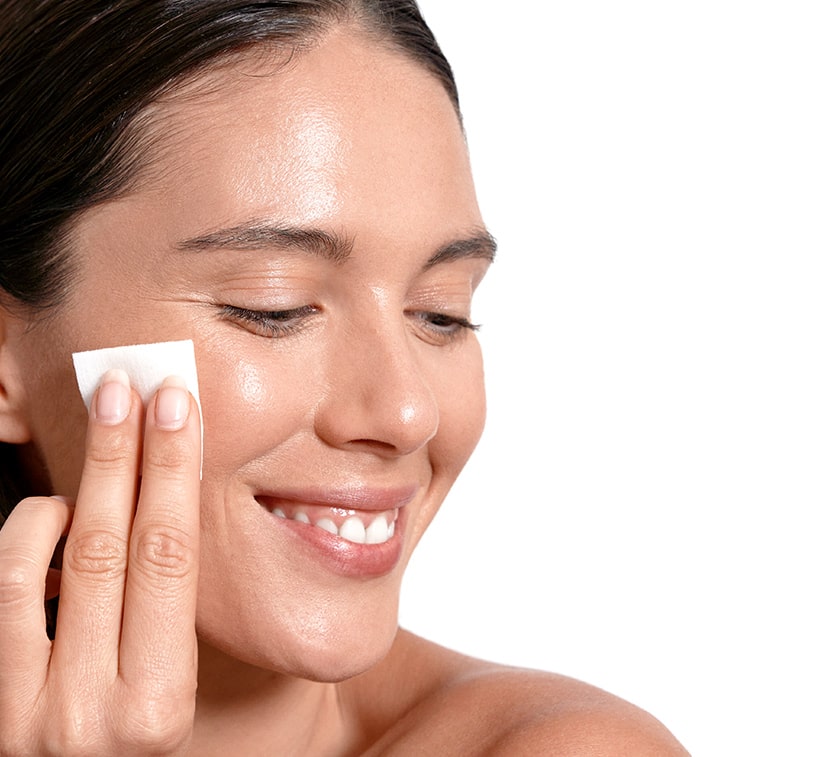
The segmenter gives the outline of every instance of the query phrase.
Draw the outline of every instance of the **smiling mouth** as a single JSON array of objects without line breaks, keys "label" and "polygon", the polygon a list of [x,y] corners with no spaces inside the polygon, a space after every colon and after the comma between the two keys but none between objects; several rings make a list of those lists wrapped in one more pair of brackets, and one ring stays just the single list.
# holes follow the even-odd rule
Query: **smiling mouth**
[{"label": "smiling mouth", "polygon": [[288,505],[278,502],[263,502],[269,511],[278,518],[293,521],[322,530],[332,535],[351,543],[372,545],[385,543],[394,537],[398,512],[398,508],[375,512],[333,507],[297,505]]}]

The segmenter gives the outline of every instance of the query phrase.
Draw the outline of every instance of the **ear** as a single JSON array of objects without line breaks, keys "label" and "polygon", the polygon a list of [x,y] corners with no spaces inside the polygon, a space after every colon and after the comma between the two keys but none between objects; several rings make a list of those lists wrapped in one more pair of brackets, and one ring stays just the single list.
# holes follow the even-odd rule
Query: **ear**
[{"label": "ear", "polygon": [[23,444],[31,441],[32,435],[27,409],[26,393],[22,379],[22,373],[19,369],[19,357],[13,347],[16,340],[11,338],[11,334],[24,329],[24,324],[0,302],[0,442],[12,444]]}]

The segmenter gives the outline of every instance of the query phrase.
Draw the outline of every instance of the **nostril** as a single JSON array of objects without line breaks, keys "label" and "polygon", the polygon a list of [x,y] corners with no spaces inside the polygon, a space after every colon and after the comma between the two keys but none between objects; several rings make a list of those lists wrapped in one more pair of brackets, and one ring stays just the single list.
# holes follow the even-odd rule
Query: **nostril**
[{"label": "nostril", "polygon": [[377,451],[389,453],[396,453],[398,450],[397,446],[394,444],[374,439],[358,439],[356,440],[351,440],[349,444],[368,447]]}]

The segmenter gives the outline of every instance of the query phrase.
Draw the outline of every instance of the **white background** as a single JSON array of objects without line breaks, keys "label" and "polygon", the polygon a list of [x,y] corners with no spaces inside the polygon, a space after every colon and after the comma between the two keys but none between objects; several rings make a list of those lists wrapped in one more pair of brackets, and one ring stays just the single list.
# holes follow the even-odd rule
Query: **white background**
[{"label": "white background", "polygon": [[405,584],[402,624],[439,642],[481,657],[569,674],[625,697],[660,717],[695,756],[814,755],[813,558],[814,452],[814,26],[811,2],[693,0],[541,1],[423,0],[422,6],[458,76],[484,218],[500,243],[499,259],[481,289],[476,308],[487,365],[489,417],[483,442],[416,554]]}]

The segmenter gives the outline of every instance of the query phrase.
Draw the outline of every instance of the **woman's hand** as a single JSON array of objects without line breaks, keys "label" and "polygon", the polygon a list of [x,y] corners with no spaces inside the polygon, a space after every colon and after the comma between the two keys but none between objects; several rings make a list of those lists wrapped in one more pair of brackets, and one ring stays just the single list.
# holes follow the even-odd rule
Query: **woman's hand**
[{"label": "woman's hand", "polygon": [[[37,497],[24,500],[14,509],[0,532],[0,756],[31,755],[162,755],[183,753],[190,740],[194,714],[197,667],[195,624],[199,548],[200,426],[197,405],[179,381],[166,380],[143,414],[141,401],[122,371],[112,371],[104,378],[91,406],[85,463],[75,508],[58,498]],[[54,642],[47,638],[43,602],[50,561],[57,542],[69,527],[62,563],[59,611]]]}]

